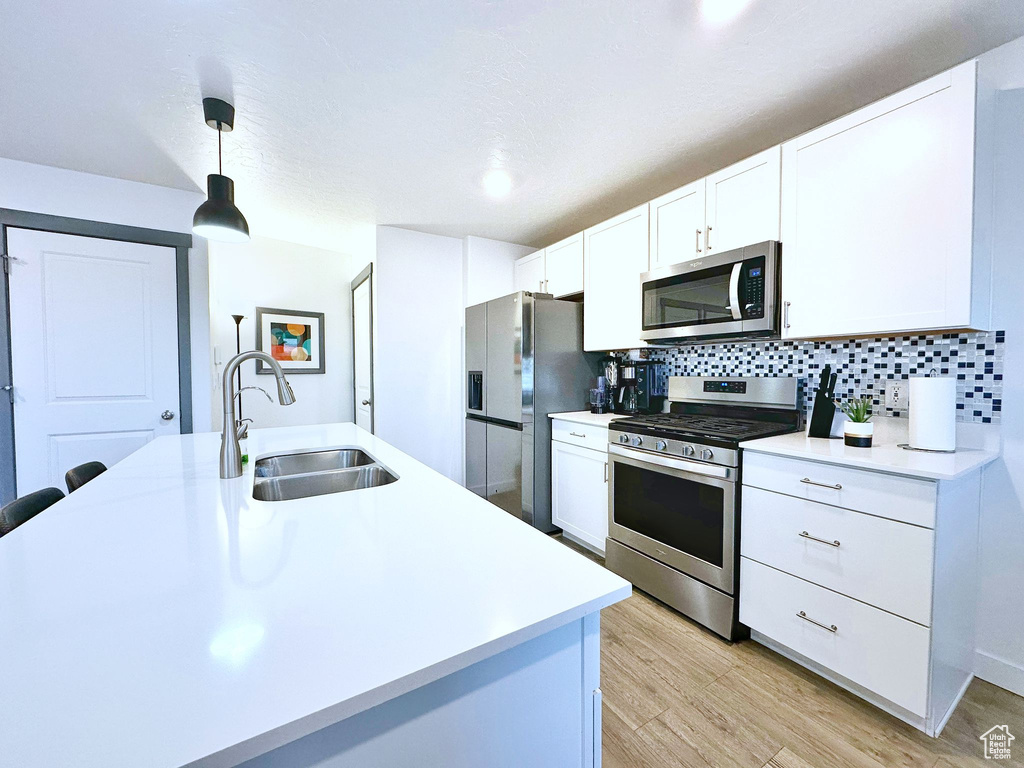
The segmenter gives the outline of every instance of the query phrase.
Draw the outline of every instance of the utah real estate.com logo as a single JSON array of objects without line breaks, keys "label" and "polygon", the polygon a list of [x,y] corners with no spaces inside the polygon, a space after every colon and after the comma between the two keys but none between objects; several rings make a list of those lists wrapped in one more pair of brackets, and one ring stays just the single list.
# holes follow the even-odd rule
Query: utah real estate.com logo
[{"label": "utah real estate.com logo", "polygon": [[998,725],[991,728],[979,737],[984,743],[984,759],[999,760],[1007,760],[1011,758],[1011,744],[1015,739],[1006,725]]}]

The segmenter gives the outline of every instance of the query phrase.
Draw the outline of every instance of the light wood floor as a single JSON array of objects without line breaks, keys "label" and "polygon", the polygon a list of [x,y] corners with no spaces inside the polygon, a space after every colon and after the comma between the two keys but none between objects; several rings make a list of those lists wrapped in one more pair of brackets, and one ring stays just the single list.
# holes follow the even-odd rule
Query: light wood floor
[{"label": "light wood floor", "polygon": [[[938,740],[931,738],[752,641],[729,644],[636,589],[632,597],[601,612],[601,685],[603,692],[603,755],[605,768],[888,768],[905,767],[938,768],[1024,766],[1024,699],[976,679]],[[1006,724],[1017,737],[1012,761],[985,761],[979,735],[994,725]],[[565,544],[600,562],[597,557],[565,540]]]}]

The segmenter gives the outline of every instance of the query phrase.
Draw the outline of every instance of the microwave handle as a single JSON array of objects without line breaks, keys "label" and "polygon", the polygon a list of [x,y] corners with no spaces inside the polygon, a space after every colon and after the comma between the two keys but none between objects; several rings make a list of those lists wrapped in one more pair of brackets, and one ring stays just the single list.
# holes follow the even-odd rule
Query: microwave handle
[{"label": "microwave handle", "polygon": [[733,265],[729,286],[730,308],[733,320],[743,320],[743,315],[742,308],[740,303],[739,290],[740,278],[743,267],[743,262],[738,262]]}]

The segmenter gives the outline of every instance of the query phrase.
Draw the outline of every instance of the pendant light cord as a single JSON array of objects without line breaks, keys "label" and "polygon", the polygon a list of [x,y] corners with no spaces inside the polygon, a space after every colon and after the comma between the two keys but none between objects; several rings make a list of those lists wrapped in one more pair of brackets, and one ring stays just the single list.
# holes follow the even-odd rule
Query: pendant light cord
[{"label": "pendant light cord", "polygon": [[221,124],[222,123],[218,122],[218,174],[223,176],[222,165],[222,144],[221,140],[222,134]]}]

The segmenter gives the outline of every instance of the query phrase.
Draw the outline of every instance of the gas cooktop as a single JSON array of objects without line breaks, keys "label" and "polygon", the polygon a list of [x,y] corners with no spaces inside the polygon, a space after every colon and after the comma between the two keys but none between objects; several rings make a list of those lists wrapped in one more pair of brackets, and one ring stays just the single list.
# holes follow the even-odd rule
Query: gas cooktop
[{"label": "gas cooktop", "polygon": [[723,440],[742,441],[792,431],[792,426],[738,417],[674,413],[662,413],[615,419],[610,423],[613,428],[626,431],[643,431],[649,434],[660,432],[698,437],[708,437]]}]

